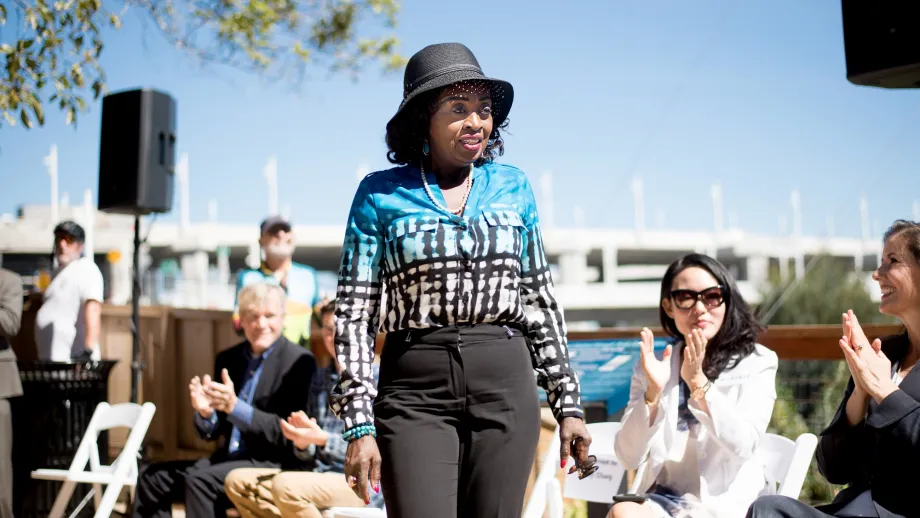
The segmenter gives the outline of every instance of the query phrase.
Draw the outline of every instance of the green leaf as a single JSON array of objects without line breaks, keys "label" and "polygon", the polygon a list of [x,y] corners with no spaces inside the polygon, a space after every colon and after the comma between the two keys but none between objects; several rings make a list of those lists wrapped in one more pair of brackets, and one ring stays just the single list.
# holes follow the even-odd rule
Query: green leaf
[{"label": "green leaf", "polygon": [[30,26],[33,31],[37,29],[38,25],[38,15],[35,11],[30,9],[26,14],[26,19]]},{"label": "green leaf", "polygon": [[183,2],[126,3],[126,11],[106,12],[102,0],[0,0],[0,29],[4,26],[12,4],[17,15],[16,37],[0,43],[0,113],[14,125],[26,117],[30,127],[43,124],[45,107],[65,112],[66,124],[76,124],[78,112],[87,109],[90,90],[95,100],[106,94],[105,71],[99,59],[110,32],[107,27],[122,28],[124,13],[133,11],[152,19],[176,48],[216,64],[223,64],[279,79],[301,80],[307,67],[326,65],[331,72],[343,72],[356,80],[363,64],[372,63],[386,71],[398,70],[405,61],[396,51],[397,38],[387,34],[366,38],[364,32],[373,32],[373,23],[389,29],[399,6],[398,0],[335,0],[328,2],[285,0],[218,0],[211,2]]},{"label": "green leaf", "polygon": [[42,106],[40,102],[36,98],[36,102],[30,104],[34,114],[40,126],[44,126],[44,114]]},{"label": "green leaf", "polygon": [[9,112],[5,111],[4,110],[3,116],[4,114],[4,118],[8,121],[11,126],[15,126],[16,125],[16,121]]},{"label": "green leaf", "polygon": [[31,129],[32,125],[32,124],[25,109],[20,110],[20,119],[26,128],[27,128]]},{"label": "green leaf", "polygon": [[296,56],[304,61],[308,61],[310,58],[310,51],[302,46],[301,42],[297,41],[294,45],[293,52]]},{"label": "green leaf", "polygon": [[82,70],[78,63],[73,63],[71,70],[71,78],[76,86],[81,89],[84,85]]}]

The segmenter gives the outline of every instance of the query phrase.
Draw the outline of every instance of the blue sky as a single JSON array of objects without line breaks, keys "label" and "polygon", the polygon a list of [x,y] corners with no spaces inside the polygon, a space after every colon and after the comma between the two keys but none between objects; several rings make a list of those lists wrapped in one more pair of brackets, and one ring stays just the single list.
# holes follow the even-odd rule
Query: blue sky
[{"label": "blue sky", "polygon": [[[727,214],[749,231],[778,234],[780,216],[789,214],[790,190],[801,190],[804,232],[824,235],[827,216],[833,216],[837,235],[860,235],[858,197],[867,195],[874,230],[882,229],[896,217],[910,217],[912,203],[920,197],[920,145],[920,92],[861,88],[847,82],[839,2],[803,2],[799,0],[697,1],[594,1],[577,3],[502,1],[482,5],[430,0],[406,0],[397,29],[405,56],[436,41],[461,41],[473,50],[487,74],[513,82],[516,93],[503,161],[527,170],[535,186],[542,171],[554,172],[556,224],[571,224],[576,205],[583,210],[587,227],[630,227],[634,219],[629,180],[636,175],[644,179],[647,224],[678,229],[711,228],[710,183],[721,181]],[[267,188],[260,172],[270,155],[277,155],[281,205],[289,205],[295,223],[343,224],[356,184],[356,170],[364,163],[373,170],[386,167],[383,127],[401,100],[401,73],[386,76],[371,68],[356,82],[319,71],[297,90],[224,68],[204,68],[166,43],[134,13],[121,31],[109,33],[103,60],[111,90],[147,86],[170,92],[178,101],[179,151],[190,153],[191,221],[206,220],[208,200],[216,198],[221,222],[256,222],[267,213]],[[41,129],[0,128],[0,213],[12,213],[21,204],[47,203],[50,185],[41,160],[54,142],[60,154],[60,190],[77,203],[86,187],[97,189],[100,105],[95,103],[74,130],[55,112]],[[160,219],[177,219],[178,202],[171,214]]]}]

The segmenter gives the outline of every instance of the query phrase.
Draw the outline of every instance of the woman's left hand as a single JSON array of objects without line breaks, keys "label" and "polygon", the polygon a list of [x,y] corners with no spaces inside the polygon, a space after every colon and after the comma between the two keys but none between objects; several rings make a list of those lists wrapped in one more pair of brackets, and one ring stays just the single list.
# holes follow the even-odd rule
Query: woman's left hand
[{"label": "woman's left hand", "polygon": [[703,386],[707,383],[708,379],[703,371],[703,365],[705,357],[706,347],[708,342],[701,329],[694,329],[685,336],[685,345],[683,349],[683,354],[680,373],[681,377],[688,385],[692,390]]},{"label": "woman's left hand", "polygon": [[855,385],[862,386],[869,395],[878,403],[898,388],[891,379],[891,362],[881,350],[881,341],[877,338],[871,345],[855,344],[850,344],[849,339],[845,336],[840,339],[839,344],[842,349]]},{"label": "woman's left hand", "polygon": [[574,458],[575,464],[569,469],[568,474],[578,471],[580,479],[586,478],[597,471],[596,462],[596,456],[589,455],[589,450],[592,439],[587,430],[583,419],[575,417],[565,417],[559,425],[561,444],[561,467],[564,468],[570,455]]}]

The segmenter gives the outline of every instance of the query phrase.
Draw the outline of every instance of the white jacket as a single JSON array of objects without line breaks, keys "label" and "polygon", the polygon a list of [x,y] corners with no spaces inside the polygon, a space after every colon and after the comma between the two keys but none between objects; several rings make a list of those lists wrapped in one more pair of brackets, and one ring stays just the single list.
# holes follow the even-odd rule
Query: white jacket
[{"label": "white jacket", "polygon": [[[702,504],[719,518],[743,518],[750,504],[761,494],[773,493],[766,481],[763,467],[755,455],[755,450],[770,421],[776,396],[775,379],[778,363],[777,354],[762,345],[756,343],[755,352],[740,361],[734,368],[723,371],[705,395],[712,417],[700,410],[696,401],[690,400],[689,409],[699,421],[698,452]],[[655,422],[649,424],[649,410],[645,400],[647,381],[640,362],[636,363],[630,387],[630,398],[615,440],[615,452],[621,464],[628,469],[645,468],[639,492],[648,490],[657,478],[677,437],[680,367],[681,363],[680,344],[675,344],[671,360],[671,376],[662,393]]]}]

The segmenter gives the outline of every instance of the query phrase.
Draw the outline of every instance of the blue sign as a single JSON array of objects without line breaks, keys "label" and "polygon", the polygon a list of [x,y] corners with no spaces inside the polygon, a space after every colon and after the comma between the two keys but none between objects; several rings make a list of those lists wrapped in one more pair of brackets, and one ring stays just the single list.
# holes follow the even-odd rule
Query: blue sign
[{"label": "blue sign", "polygon": [[[633,339],[573,340],[568,342],[571,367],[576,371],[581,387],[581,403],[605,402],[608,414],[612,414],[625,407],[628,402],[630,383],[634,367],[640,356],[639,337]],[[671,340],[668,338],[655,338],[655,352],[663,350]],[[541,399],[545,401],[545,393],[541,392]]]}]

